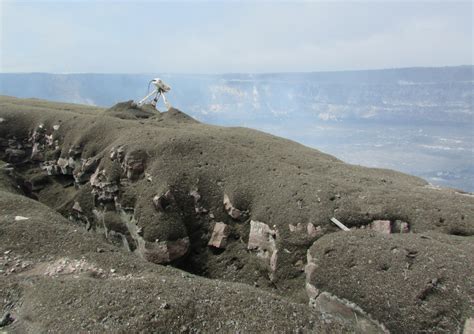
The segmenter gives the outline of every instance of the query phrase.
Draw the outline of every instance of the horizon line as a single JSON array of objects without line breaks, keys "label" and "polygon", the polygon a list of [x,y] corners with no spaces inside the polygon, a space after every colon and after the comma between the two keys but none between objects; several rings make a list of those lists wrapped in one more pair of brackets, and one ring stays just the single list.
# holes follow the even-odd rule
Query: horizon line
[{"label": "horizon line", "polygon": [[378,68],[370,69],[355,69],[333,70],[307,71],[293,71],[271,72],[223,72],[219,73],[215,72],[214,73],[186,72],[116,72],[45,72],[41,71],[35,72],[6,72],[0,71],[0,74],[40,74],[63,75],[147,75],[155,73],[159,73],[162,75],[204,75],[211,76],[234,75],[263,75],[286,74],[303,74],[326,73],[351,72],[387,71],[396,70],[419,69],[441,69],[446,68],[469,67],[474,67],[474,64],[462,64],[460,65],[428,66],[419,66],[397,67]]}]

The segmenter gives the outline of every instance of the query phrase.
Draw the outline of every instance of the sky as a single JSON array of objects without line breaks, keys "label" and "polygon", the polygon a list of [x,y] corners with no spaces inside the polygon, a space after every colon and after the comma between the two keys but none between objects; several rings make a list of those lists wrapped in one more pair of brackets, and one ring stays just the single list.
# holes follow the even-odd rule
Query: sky
[{"label": "sky", "polygon": [[226,73],[301,72],[391,68],[419,66],[445,66],[473,64],[473,2],[439,1],[319,1],[304,2],[258,1],[93,1],[18,1],[0,0],[0,72],[105,73]]}]

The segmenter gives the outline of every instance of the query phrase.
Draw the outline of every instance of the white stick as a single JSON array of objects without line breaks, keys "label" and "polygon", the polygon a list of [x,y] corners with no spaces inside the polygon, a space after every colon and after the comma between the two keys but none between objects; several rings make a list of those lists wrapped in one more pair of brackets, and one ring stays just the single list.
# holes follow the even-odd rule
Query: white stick
[{"label": "white stick", "polygon": [[337,225],[338,227],[344,231],[350,231],[350,229],[348,228],[343,224],[335,218],[334,217],[330,219],[333,223]]}]

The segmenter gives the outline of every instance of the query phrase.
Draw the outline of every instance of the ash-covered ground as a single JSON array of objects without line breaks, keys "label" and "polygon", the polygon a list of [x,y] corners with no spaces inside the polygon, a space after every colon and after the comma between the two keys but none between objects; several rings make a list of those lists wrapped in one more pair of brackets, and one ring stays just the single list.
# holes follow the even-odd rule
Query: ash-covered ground
[{"label": "ash-covered ground", "polygon": [[[8,332],[211,332],[352,332],[365,333],[454,332],[474,330],[474,195],[455,190],[436,188],[421,179],[393,171],[354,166],[302,145],[254,130],[213,126],[200,123],[175,108],[163,113],[124,102],[109,109],[36,100],[0,97],[0,303],[0,330]],[[344,232],[330,221],[334,217],[351,229]]]}]

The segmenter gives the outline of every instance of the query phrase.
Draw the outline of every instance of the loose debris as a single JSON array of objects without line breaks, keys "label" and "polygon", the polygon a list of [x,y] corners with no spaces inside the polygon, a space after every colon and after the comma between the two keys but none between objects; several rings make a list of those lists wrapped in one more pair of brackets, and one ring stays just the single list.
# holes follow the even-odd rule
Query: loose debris
[{"label": "loose debris", "polygon": [[105,275],[104,270],[99,268],[95,265],[90,263],[83,259],[79,260],[65,258],[61,258],[54,262],[46,265],[42,272],[46,276],[57,277],[61,275],[75,275],[88,272],[92,274],[96,277],[100,277]]}]

